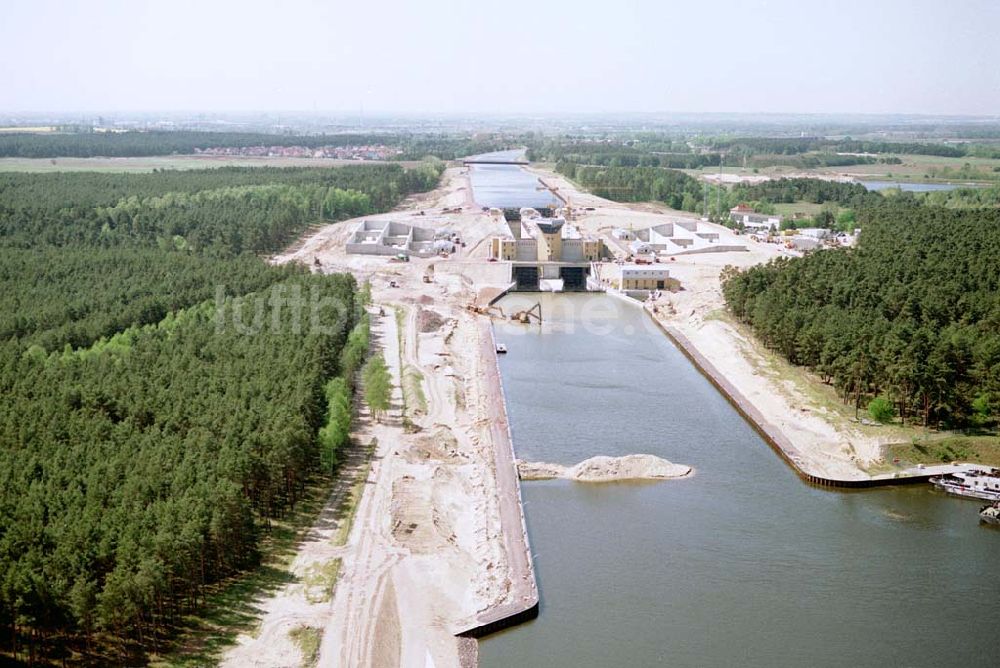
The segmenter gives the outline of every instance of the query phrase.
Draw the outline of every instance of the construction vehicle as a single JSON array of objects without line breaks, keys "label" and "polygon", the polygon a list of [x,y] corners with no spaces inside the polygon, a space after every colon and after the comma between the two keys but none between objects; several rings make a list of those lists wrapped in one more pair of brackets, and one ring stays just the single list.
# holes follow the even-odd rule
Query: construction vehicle
[{"label": "construction vehicle", "polygon": [[510,317],[511,320],[525,324],[530,324],[532,317],[537,320],[538,324],[542,323],[541,305],[540,302],[531,307],[531,308],[513,313]]}]

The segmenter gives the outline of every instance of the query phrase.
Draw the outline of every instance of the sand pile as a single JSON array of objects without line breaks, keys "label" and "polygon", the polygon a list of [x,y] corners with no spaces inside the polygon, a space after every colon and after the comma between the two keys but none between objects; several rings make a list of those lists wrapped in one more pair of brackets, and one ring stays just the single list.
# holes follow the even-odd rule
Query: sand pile
[{"label": "sand pile", "polygon": [[518,461],[518,471],[522,480],[541,480],[561,478],[583,482],[604,482],[628,480],[650,480],[686,477],[693,470],[690,466],[675,464],[665,459],[650,454],[634,454],[621,457],[595,456],[571,467],[551,463]]}]

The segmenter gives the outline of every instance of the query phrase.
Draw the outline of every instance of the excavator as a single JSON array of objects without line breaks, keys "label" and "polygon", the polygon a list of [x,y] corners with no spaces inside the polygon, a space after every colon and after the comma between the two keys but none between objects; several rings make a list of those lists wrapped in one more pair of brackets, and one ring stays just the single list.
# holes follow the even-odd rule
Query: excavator
[{"label": "excavator", "polygon": [[525,310],[519,311],[511,314],[510,319],[523,324],[530,324],[532,318],[536,319],[538,324],[542,323],[541,303],[539,302],[530,308]]}]

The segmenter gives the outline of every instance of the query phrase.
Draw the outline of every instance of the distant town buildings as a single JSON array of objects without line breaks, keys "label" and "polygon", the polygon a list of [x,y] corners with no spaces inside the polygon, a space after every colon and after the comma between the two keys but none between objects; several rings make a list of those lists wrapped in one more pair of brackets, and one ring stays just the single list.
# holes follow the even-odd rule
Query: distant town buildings
[{"label": "distant town buildings", "polygon": [[328,146],[316,147],[294,146],[265,146],[196,148],[194,153],[208,156],[253,157],[316,158],[351,160],[388,160],[402,153],[402,149],[380,145],[364,145],[362,146]]}]

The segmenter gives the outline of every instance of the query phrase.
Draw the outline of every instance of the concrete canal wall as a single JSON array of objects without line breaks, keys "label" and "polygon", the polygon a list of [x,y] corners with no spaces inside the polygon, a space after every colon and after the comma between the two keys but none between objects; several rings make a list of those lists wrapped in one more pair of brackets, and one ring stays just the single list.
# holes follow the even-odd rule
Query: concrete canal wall
[{"label": "concrete canal wall", "polygon": [[494,332],[490,320],[483,318],[478,321],[480,329],[481,358],[485,363],[484,373],[486,377],[488,396],[497,398],[490,402],[489,416],[492,441],[494,448],[496,482],[502,530],[507,554],[511,587],[507,600],[480,612],[472,624],[455,632],[457,636],[478,638],[537,617],[539,604],[539,596],[522,503],[521,492],[508,416],[506,399],[500,373]]},{"label": "concrete canal wall", "polygon": [[[910,484],[927,482],[930,477],[957,469],[952,465],[919,467],[888,474],[870,475],[860,470],[856,476],[834,478],[811,471],[807,460],[787,437],[766,419],[760,411],[722,374],[699,352],[686,336],[675,328],[658,320],[644,307],[646,313],[677,347],[751,425],[783,460],[804,480],[817,486],[839,488],[868,488],[891,485]],[[965,468],[979,468],[971,465]]]}]

